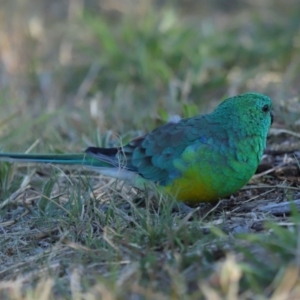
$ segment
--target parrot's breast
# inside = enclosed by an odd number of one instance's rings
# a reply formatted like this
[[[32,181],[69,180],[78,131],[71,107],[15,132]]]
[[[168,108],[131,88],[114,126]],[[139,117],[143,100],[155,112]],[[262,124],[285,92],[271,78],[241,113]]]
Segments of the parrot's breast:
[[[241,145],[241,151],[237,148],[231,151],[225,151],[220,147],[190,147],[182,154],[181,158],[174,162],[174,166],[180,171],[180,176],[172,180],[168,186],[162,187],[165,191],[181,201],[192,203],[217,201],[232,194],[241,188],[251,179],[257,168],[262,152],[253,149],[252,145],[247,142],[247,147]]]
[[[211,169],[207,172],[203,171],[206,169],[198,165],[193,165],[186,170],[180,177],[176,179],[169,185],[162,189],[179,200],[189,203],[208,202],[216,201],[222,198],[230,195],[238,190],[246,184],[252,176],[254,172],[247,172],[247,173],[235,171],[229,167],[223,167],[223,171],[225,171],[226,175],[222,172],[217,172]]]

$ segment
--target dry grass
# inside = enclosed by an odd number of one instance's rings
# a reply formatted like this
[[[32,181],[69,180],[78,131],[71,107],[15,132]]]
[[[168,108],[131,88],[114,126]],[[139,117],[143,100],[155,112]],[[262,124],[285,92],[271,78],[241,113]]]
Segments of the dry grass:
[[[271,3],[234,1],[224,7],[220,0],[199,4],[195,1],[185,1],[181,6],[159,5],[149,0],[139,4],[128,1],[89,1],[52,2],[36,0],[29,3],[14,1],[1,4],[0,61],[0,145],[5,151],[24,152],[78,152],[91,145],[110,146],[125,142],[163,123],[173,114],[191,116],[209,110],[225,96],[252,90],[271,95],[274,102],[276,117],[263,161],[251,182],[239,192],[213,206],[203,204],[188,213],[182,212],[173,199],[137,191],[112,180],[84,170],[43,166],[0,164],[1,199],[0,204],[0,299],[267,299],[296,299],[300,298],[299,221],[299,122],[300,118],[299,91],[299,3],[275,0]]]

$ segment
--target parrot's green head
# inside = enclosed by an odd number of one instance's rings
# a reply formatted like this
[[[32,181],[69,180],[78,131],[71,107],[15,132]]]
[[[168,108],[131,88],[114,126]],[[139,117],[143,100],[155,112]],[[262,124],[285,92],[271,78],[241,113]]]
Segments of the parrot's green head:
[[[263,133],[263,135],[266,135],[273,121],[272,104],[271,99],[264,95],[257,93],[247,93],[239,95],[227,99],[219,105],[215,112],[219,111],[218,114],[223,115],[229,116],[228,120],[235,128],[243,130],[243,129],[249,133]]]

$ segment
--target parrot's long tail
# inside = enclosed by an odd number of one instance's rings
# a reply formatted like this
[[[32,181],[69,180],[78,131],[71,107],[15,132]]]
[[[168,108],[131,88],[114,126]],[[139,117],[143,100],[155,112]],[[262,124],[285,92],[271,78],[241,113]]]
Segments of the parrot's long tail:
[[[112,165],[108,163],[95,158],[90,156],[85,153],[81,154],[31,154],[9,153],[0,153],[0,161],[17,162],[42,163],[56,164],[67,165],[80,165],[90,167],[112,167]]]
[[[104,175],[120,179],[131,182],[131,184],[135,184],[136,173],[127,170],[122,167],[113,159],[109,155],[97,153],[95,156],[92,152],[94,150],[100,151],[103,148],[88,148],[85,153],[79,154],[31,154],[9,153],[0,153],[0,161],[16,162],[41,163],[55,164],[66,165],[76,165],[85,167],[89,169],[92,169]],[[103,152],[108,152],[104,148]],[[88,151],[90,151],[90,155]]]

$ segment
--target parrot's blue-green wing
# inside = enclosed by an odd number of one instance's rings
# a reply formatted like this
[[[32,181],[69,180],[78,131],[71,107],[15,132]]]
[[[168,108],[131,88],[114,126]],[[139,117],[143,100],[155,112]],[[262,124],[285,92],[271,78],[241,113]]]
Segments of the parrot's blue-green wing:
[[[86,153],[100,160],[105,159],[116,167],[137,173],[144,178],[162,185],[166,184],[175,177],[180,175],[174,165],[174,160],[178,159],[186,149],[194,143],[198,145],[206,142],[208,132],[208,120],[203,116],[187,119],[183,119],[176,123],[170,122],[165,124],[146,135],[133,140],[128,144],[123,147],[107,149],[94,147],[91,147],[86,150]],[[206,136],[203,135],[205,131]]]

